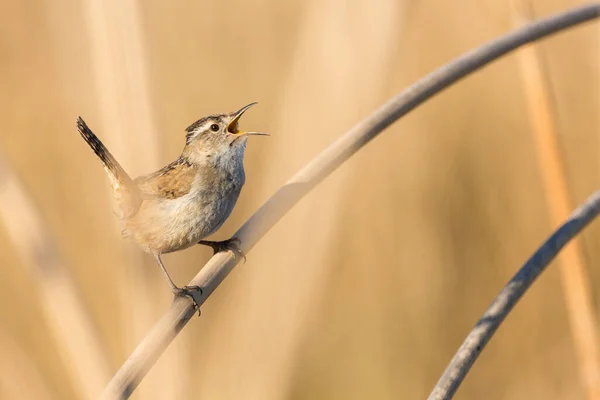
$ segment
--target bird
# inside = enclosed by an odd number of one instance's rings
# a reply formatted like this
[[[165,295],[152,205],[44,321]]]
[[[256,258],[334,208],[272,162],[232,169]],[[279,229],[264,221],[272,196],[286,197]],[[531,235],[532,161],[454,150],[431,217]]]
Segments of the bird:
[[[246,180],[243,161],[248,136],[269,136],[262,132],[244,132],[239,130],[239,120],[248,109],[257,103],[253,102],[234,112],[208,115],[196,121],[186,128],[185,143],[182,153],[177,159],[155,172],[132,179],[81,117],[77,117],[77,130],[101,161],[112,185],[113,193],[117,206],[117,215],[123,225],[122,236],[133,241],[145,252],[153,256],[175,296],[189,296],[197,309],[194,293],[202,292],[198,286],[176,286],[160,258],[163,254],[182,250],[198,244],[212,247],[214,254],[223,251],[232,251],[235,256],[239,255],[246,256],[239,250],[240,240],[234,237],[223,241],[209,241],[204,239],[217,231],[231,214]]]

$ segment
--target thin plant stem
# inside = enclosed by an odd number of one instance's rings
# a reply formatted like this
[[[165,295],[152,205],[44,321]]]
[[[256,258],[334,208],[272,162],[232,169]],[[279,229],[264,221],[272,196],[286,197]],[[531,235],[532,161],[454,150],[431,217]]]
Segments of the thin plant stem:
[[[427,399],[434,400],[451,399],[473,364],[500,325],[517,302],[550,262],[554,259],[561,249],[596,217],[600,211],[600,190],[591,195],[578,209],[574,211],[564,224],[555,231],[522,267],[500,292],[464,341],[430,395]]]

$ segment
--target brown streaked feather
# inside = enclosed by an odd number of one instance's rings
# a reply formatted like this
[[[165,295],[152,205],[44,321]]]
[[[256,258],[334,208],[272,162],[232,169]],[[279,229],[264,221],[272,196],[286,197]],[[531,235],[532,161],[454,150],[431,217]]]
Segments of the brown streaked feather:
[[[137,178],[134,182],[136,183],[143,197],[160,197],[168,199],[176,199],[189,193],[193,183],[197,174],[197,170],[184,158],[180,158],[156,172],[148,175]]]

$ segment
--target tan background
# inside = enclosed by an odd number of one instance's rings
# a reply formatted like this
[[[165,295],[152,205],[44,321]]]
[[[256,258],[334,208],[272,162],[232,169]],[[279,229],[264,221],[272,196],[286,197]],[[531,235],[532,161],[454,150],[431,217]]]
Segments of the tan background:
[[[205,114],[232,111],[251,101],[260,102],[242,120],[242,127],[271,132],[271,138],[251,138],[246,157],[247,182],[234,214],[215,237],[225,239],[293,173],[370,111],[426,73],[464,52],[511,29],[510,5],[501,1],[308,0],[304,1],[149,1],[134,3],[123,20],[114,17],[125,3],[107,2],[107,18],[98,17],[93,1],[5,1],[0,1],[0,152],[24,183],[53,233],[113,372],[168,305],[170,293],[153,261],[142,255],[143,268],[134,268],[135,261],[120,239],[108,195],[108,181],[99,163],[77,134],[73,121],[81,114],[134,176],[177,157],[184,142],[183,128]],[[458,345],[501,287],[551,231],[516,58],[512,54],[457,84],[394,125],[312,192],[264,238],[203,307],[203,316],[192,321],[138,389],[140,399],[422,399],[428,394]],[[552,265],[515,309],[479,359],[458,393],[460,399],[583,399],[556,265]],[[23,265],[4,230],[0,232],[0,337],[5,379],[0,381],[1,398],[24,398],[37,390],[55,400],[81,397],[41,310],[36,280]],[[589,24],[544,40],[539,46],[550,79],[560,139],[573,196],[577,204],[599,186],[599,25]],[[176,282],[186,283],[210,256],[210,249],[197,247],[164,258]],[[584,233],[584,249],[595,289],[600,288],[598,223]],[[558,0],[534,1],[534,13],[539,16],[559,11],[579,2]],[[21,365],[27,365],[27,383],[40,388],[14,392]],[[105,26],[107,47],[122,44],[110,57],[102,55],[98,34]]]

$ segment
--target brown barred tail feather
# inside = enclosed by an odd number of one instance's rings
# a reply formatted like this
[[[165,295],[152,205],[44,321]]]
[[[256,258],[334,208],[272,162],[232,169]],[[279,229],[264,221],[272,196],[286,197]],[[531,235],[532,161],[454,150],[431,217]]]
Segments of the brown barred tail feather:
[[[138,190],[134,182],[114,157],[95,134],[91,130],[82,118],[78,116],[77,123],[77,128],[82,137],[92,149],[102,162],[107,173],[112,183],[115,196],[120,205],[122,212],[122,217],[130,216],[136,213],[141,202]]]
[[[97,136],[93,133],[82,118],[78,116],[77,123],[77,127],[80,134],[100,159],[106,168],[108,173],[112,175],[112,177],[122,185],[128,186],[132,184],[133,181]]]

